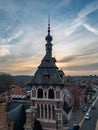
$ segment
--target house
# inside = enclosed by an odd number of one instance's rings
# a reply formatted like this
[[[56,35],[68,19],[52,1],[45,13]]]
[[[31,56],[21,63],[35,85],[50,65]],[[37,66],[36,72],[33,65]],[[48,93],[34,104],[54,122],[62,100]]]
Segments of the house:
[[[26,92],[28,91],[23,90],[20,86],[14,86],[11,91],[11,95],[12,99],[17,99],[21,100],[19,99],[23,100],[21,99],[26,99],[27,95],[28,96],[30,95]]]
[[[65,86],[70,92],[72,96],[72,98],[71,103],[73,107],[76,106],[81,106],[85,104],[86,100],[86,93],[87,89],[85,88],[86,89],[82,89],[74,84],[69,84],[71,83],[67,84],[69,83],[65,84]]]

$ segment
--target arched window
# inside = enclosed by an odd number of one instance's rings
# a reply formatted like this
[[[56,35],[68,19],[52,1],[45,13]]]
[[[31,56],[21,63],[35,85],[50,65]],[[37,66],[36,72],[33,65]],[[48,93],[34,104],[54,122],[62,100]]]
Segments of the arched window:
[[[42,88],[39,88],[37,94],[38,99],[39,98],[43,98],[43,92]]]
[[[54,90],[53,89],[49,89],[48,94],[48,98],[50,99],[54,99]]]

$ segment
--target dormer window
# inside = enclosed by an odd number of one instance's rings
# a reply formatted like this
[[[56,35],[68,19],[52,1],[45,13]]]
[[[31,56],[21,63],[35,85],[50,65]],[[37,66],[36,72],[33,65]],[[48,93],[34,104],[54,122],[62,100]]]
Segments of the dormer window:
[[[45,60],[46,64],[50,63],[49,62],[49,60]]]
[[[50,76],[48,75],[43,75],[43,79],[45,80],[49,80]]]

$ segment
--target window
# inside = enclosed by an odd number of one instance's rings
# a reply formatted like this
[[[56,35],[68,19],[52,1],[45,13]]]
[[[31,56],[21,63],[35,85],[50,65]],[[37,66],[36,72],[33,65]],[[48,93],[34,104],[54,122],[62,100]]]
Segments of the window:
[[[50,63],[49,62],[49,60],[45,60],[46,64]]]
[[[50,99],[54,99],[54,90],[53,89],[49,89],[48,94],[48,98]]]
[[[48,80],[50,76],[48,75],[44,75],[43,78],[44,80]]]
[[[39,98],[43,98],[43,92],[42,88],[39,88],[38,91],[37,97]]]

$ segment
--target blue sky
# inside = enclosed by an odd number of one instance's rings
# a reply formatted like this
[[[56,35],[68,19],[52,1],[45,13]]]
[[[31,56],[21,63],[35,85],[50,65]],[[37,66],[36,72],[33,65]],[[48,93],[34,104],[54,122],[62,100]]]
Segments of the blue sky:
[[[53,37],[53,55],[57,60],[57,66],[65,72],[65,75],[98,75],[98,0],[0,0],[0,72],[7,72],[13,75],[33,75],[35,72],[45,54],[45,43],[46,45],[45,37],[47,34],[47,27],[48,15],[50,12],[51,22],[51,34]]]

